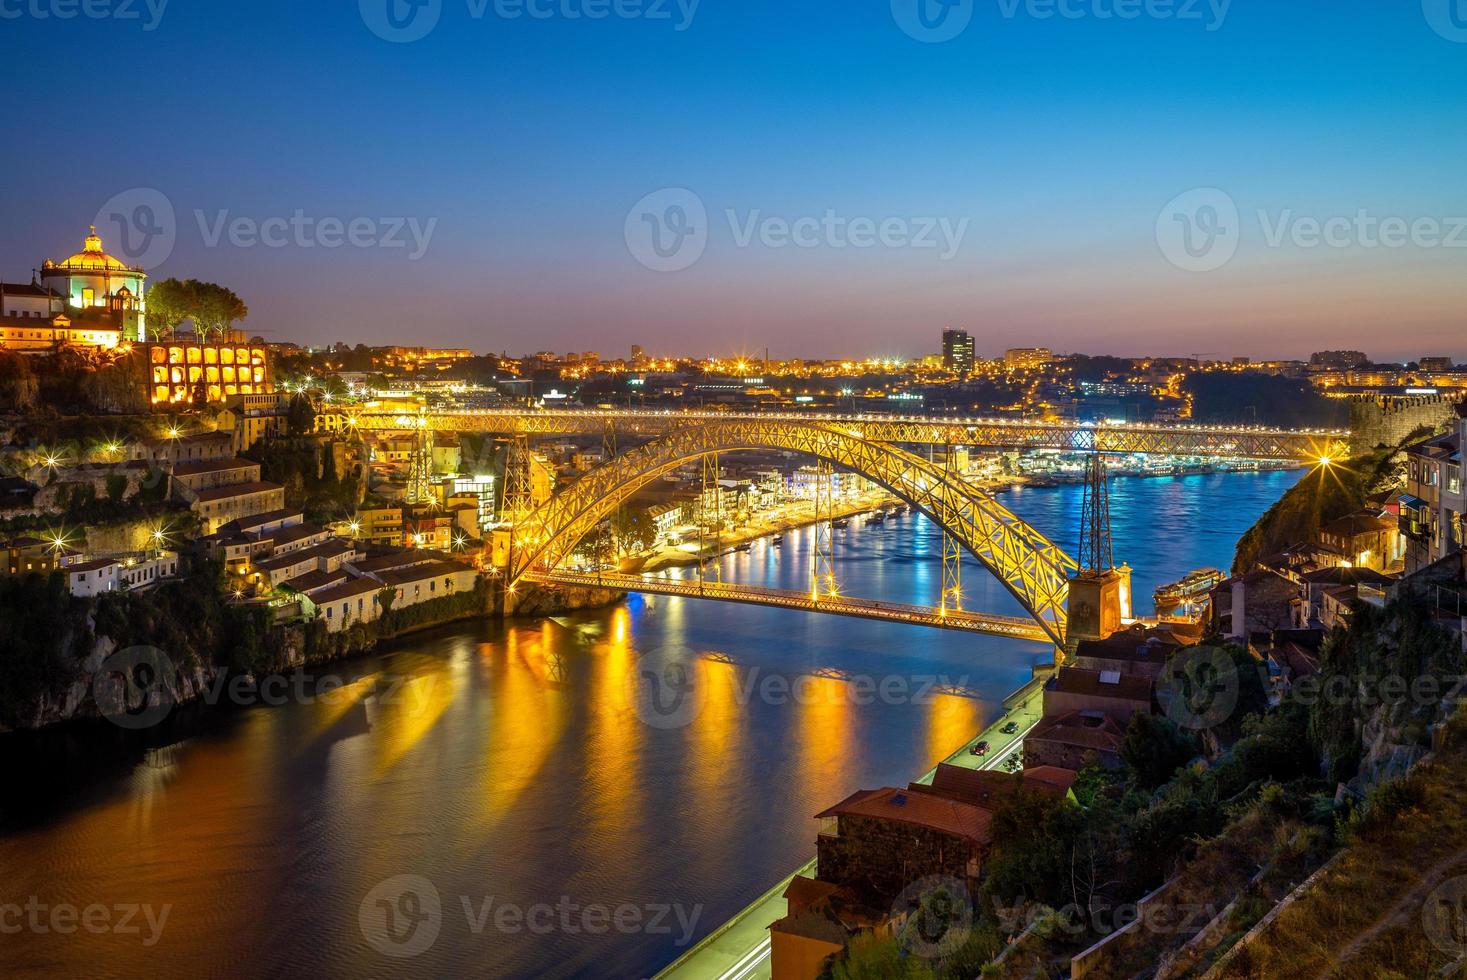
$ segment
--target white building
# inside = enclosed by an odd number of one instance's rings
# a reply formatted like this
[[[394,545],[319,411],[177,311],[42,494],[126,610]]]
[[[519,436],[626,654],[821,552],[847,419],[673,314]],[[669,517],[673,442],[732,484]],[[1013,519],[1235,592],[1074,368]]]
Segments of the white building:
[[[178,554],[172,551],[160,550],[144,553],[142,556],[120,560],[117,574],[119,588],[131,590],[145,590],[165,579],[178,575]]]
[[[87,598],[117,590],[119,565],[115,560],[108,558],[80,562],[66,566],[64,570],[69,591],[74,597]]]

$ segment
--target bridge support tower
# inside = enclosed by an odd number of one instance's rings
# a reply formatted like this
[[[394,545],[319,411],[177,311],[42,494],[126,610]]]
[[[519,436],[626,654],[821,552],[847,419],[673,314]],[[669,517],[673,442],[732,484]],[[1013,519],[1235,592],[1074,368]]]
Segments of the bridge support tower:
[[[949,610],[961,611],[961,577],[962,547],[960,541],[944,526],[942,533],[942,560],[941,593],[939,603],[939,614],[945,618]],[[957,475],[954,447],[947,445],[945,468],[950,479]]]
[[[1104,639],[1120,629],[1130,603],[1130,569],[1115,567],[1112,548],[1107,476],[1103,454],[1095,453],[1091,457],[1083,495],[1078,570],[1069,583],[1066,653],[1073,656],[1080,641]]]
[[[838,594],[834,568],[833,550],[834,532],[834,491],[833,468],[829,462],[822,460],[817,463],[817,469],[814,487],[814,514],[815,522],[812,526],[813,538],[811,556],[811,600],[818,605],[822,595],[833,596]]]

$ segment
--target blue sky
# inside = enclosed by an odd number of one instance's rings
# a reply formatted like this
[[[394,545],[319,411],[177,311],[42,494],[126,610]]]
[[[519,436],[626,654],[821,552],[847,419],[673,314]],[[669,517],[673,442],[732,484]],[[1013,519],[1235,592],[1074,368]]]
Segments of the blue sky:
[[[1095,352],[1299,356],[1324,347],[1361,347],[1384,359],[1447,352],[1467,361],[1467,243],[1367,247],[1353,230],[1342,248],[1267,241],[1272,225],[1355,215],[1412,222],[1467,217],[1467,32],[1437,31],[1420,3],[1234,0],[1225,10],[1184,0],[1154,8],[1171,16],[1109,17],[1118,0],[1068,0],[1072,17],[1044,17],[1044,0],[973,0],[969,26],[947,43],[924,43],[903,32],[889,0],[846,4],[711,0],[637,17],[570,18],[598,0],[555,0],[546,18],[475,15],[469,0],[441,0],[436,26],[421,40],[393,44],[368,28],[389,0],[227,5],[170,0],[154,28],[143,0],[129,6],[140,18],[56,18],[67,0],[0,0],[10,136],[0,274],[19,280],[44,258],[69,255],[102,205],[140,187],[159,191],[172,208],[171,248],[153,272],[229,283],[253,309],[248,325],[274,339],[432,342],[495,350],[597,350],[615,356],[635,342],[658,352],[850,357],[931,352],[943,326],[969,328],[986,354],[1024,343]],[[1158,244],[1158,217],[1179,194],[1217,187],[1238,207],[1236,255],[1207,272],[1179,269]],[[689,267],[666,273],[644,267],[626,229],[634,204],[666,188],[687,189],[706,210],[706,247]],[[257,224],[294,215],[362,222],[364,243],[390,234],[396,217],[433,229],[423,248],[338,245],[313,232],[278,247],[208,231],[221,219]],[[762,235],[768,223],[827,215],[893,225],[906,236],[858,249],[820,233],[804,248]],[[929,219],[964,228],[957,252],[911,246]],[[743,245],[736,230],[750,222],[762,232]]]

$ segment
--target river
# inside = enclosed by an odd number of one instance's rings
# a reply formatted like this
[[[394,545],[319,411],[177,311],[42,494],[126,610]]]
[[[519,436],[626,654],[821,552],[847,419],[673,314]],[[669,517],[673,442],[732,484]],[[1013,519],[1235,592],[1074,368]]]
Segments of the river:
[[[195,706],[142,733],[104,723],[0,738],[6,785],[0,817],[0,974],[189,977],[202,975],[632,977],[651,975],[814,853],[815,813],[857,789],[904,783],[950,753],[997,714],[1003,696],[1026,681],[1047,651],[1037,644],[792,611],[635,595],[623,607],[535,622],[471,624],[413,636],[373,656],[321,669],[274,704],[210,710]],[[1152,589],[1200,565],[1229,566],[1235,541],[1299,476],[1273,472],[1114,481],[1111,513],[1118,558],[1133,566],[1138,611],[1150,613]],[[941,536],[923,517],[909,516],[837,532],[836,565],[843,593],[907,603],[932,602],[939,588]],[[723,580],[800,589],[808,575],[809,530],[723,559]],[[1074,554],[1080,486],[1006,493],[1002,501]],[[648,711],[637,678],[674,662],[688,665],[692,694],[674,712]],[[965,607],[1017,615],[1019,607],[975,564],[964,567]],[[378,927],[389,912],[413,927],[411,959],[384,955]],[[401,904],[403,874],[416,904]]]

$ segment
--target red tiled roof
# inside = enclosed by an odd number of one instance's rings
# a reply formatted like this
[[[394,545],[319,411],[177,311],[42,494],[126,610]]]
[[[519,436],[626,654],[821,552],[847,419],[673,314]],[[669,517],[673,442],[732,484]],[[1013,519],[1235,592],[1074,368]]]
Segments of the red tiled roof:
[[[350,599],[359,596],[380,591],[383,586],[370,579],[361,578],[348,581],[317,593],[311,597],[312,601],[319,605],[325,605],[335,601]]]
[[[260,464],[243,458],[235,457],[227,459],[196,461],[176,464],[172,470],[174,476],[191,476],[200,474],[252,467],[259,467]]]
[[[95,559],[90,561],[74,564],[65,567],[66,574],[82,573],[99,570],[118,563],[112,559]]]
[[[836,816],[856,816],[905,823],[976,842],[988,843],[992,814],[981,807],[933,795],[888,787],[877,790],[858,792],[835,806],[817,814],[817,818]]]
[[[1031,740],[1047,740],[1101,750],[1117,751],[1124,738],[1124,731],[1108,716],[1097,717],[1084,715],[1080,712],[1071,712],[1058,718],[1042,721],[1026,739]]]
[[[1114,698],[1133,701],[1150,701],[1153,683],[1148,677],[1111,671],[1098,671],[1075,667],[1062,667],[1051,681],[1049,689],[1061,693]],[[1103,680],[1103,675],[1109,675],[1113,680]]]
[[[198,500],[204,502],[211,502],[219,500],[254,495],[274,491],[283,491],[283,485],[265,481],[256,481],[200,490],[195,494]]]

